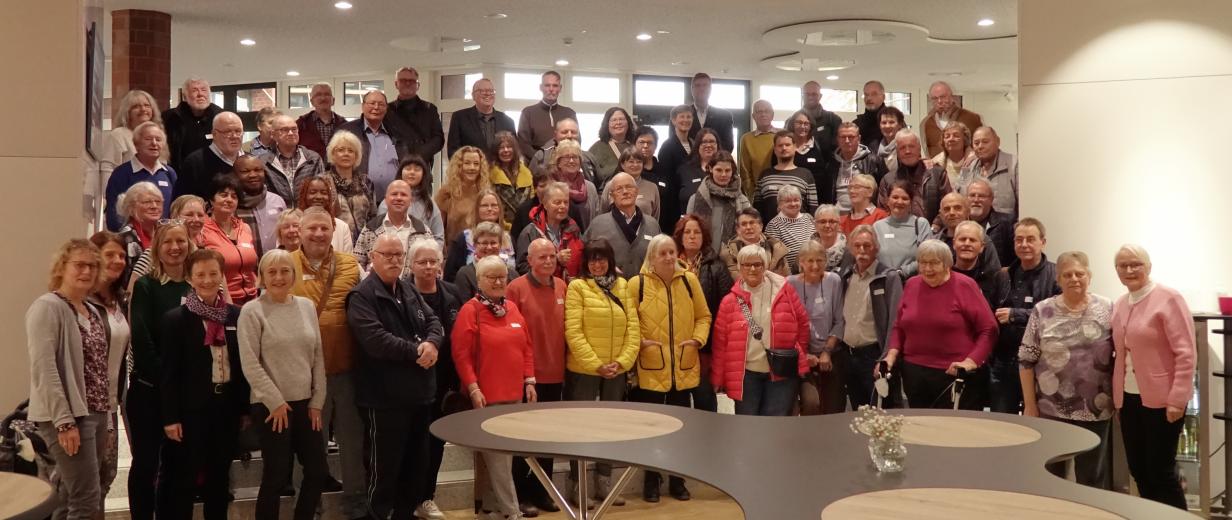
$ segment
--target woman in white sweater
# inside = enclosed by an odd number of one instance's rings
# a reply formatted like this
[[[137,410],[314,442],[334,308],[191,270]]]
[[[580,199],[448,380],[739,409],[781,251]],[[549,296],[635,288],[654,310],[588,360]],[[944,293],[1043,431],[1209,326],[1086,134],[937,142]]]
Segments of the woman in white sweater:
[[[303,476],[294,514],[296,520],[311,520],[316,510],[327,473],[324,438],[321,432],[321,412],[325,399],[325,369],[316,309],[312,300],[290,294],[301,273],[290,252],[275,249],[265,253],[259,264],[260,282],[265,291],[260,297],[245,304],[240,313],[238,332],[242,369],[252,388],[253,422],[260,430],[260,444],[265,464],[256,509],[256,518],[279,518],[280,493],[289,483],[291,458],[293,453],[303,466]]]

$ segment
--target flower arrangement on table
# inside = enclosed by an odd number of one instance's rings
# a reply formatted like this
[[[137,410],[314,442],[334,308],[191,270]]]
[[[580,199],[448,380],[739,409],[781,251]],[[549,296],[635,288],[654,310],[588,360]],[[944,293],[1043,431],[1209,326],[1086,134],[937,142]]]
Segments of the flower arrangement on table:
[[[902,441],[902,427],[904,423],[904,417],[900,415],[891,415],[882,409],[862,404],[857,411],[855,417],[850,425],[850,429],[855,433],[867,435],[869,439],[869,446],[870,456],[875,466],[879,472],[898,472],[902,470],[907,451]]]

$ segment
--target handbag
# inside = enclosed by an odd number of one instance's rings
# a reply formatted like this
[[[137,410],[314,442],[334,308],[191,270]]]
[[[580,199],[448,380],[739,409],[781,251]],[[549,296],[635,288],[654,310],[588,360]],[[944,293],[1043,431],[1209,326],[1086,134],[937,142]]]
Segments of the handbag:
[[[799,351],[792,347],[785,348],[765,348],[768,363],[772,374],[781,378],[793,378],[798,376]],[[737,302],[754,338],[761,342],[764,331],[754,320],[748,304],[742,297],[737,296]]]
[[[459,389],[449,389],[443,396],[440,404],[442,417],[457,413],[471,410],[474,406],[469,394],[464,393]],[[475,329],[476,333],[475,350],[475,357],[478,358],[478,349],[480,348],[479,331],[479,316],[477,311],[475,314]]]

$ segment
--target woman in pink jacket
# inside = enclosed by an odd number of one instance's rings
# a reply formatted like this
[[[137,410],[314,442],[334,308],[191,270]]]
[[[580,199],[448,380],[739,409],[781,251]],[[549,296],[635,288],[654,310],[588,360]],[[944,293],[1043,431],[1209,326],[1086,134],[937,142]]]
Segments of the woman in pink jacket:
[[[1150,281],[1151,265],[1149,255],[1141,246],[1128,244],[1120,248],[1115,257],[1115,266],[1119,279],[1129,292],[1115,303],[1111,323],[1116,356],[1113,374],[1113,402],[1119,412],[1128,465],[1142,497],[1184,509],[1188,506],[1176,472],[1176,446],[1183,427],[1182,419],[1193,391],[1195,359],[1195,333],[1191,314],[1183,297],[1175,290]]]
[[[711,378],[716,392],[725,391],[735,402],[735,413],[743,415],[788,416],[797,398],[801,377],[808,372],[806,348],[809,340],[809,317],[795,291],[785,278],[766,269],[770,256],[760,245],[747,245],[738,252],[737,261],[741,276],[721,302],[715,322]]]

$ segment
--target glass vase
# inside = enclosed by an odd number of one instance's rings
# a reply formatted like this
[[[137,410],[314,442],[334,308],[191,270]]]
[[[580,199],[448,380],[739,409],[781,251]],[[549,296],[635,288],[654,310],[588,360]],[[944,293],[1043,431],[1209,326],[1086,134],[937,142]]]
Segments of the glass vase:
[[[903,444],[900,437],[896,437],[889,439],[878,439],[870,437],[868,446],[871,459],[878,472],[883,473],[896,473],[902,471],[907,453],[907,449]]]

